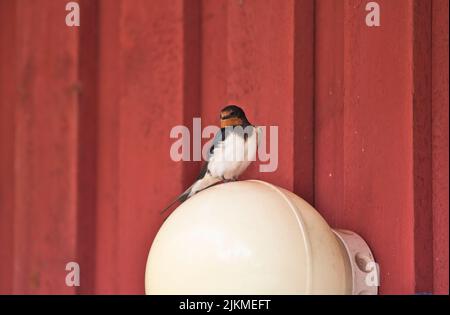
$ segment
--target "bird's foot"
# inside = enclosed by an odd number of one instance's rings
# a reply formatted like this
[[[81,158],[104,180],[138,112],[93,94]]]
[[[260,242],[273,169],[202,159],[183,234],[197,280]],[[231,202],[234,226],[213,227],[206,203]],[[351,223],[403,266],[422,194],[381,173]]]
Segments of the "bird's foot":
[[[224,183],[227,183],[237,181],[237,177],[236,179],[235,177],[227,179],[222,176],[222,181],[223,179]]]

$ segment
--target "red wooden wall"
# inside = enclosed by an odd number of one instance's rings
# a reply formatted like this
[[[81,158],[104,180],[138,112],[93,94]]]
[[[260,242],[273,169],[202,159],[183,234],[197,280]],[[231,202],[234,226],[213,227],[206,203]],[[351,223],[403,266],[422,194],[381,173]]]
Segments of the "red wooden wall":
[[[219,109],[228,103],[240,103],[255,124],[279,126],[279,169],[273,173],[259,173],[255,164],[243,177],[262,179],[292,190],[313,204],[333,227],[348,228],[361,234],[371,246],[381,269],[381,294],[407,294],[419,292],[448,293],[448,0],[380,0],[381,26],[373,29],[365,26],[365,0],[154,0],[79,0],[82,26],[70,28],[65,25],[65,0],[0,0],[0,293],[96,293],[143,294],[146,257],[153,238],[163,220],[158,211],[193,180],[199,168],[199,162],[173,162],[169,157],[171,127],[181,124],[192,125],[192,117],[202,117],[202,125],[217,124]],[[81,266],[81,287],[65,287],[65,263],[76,260]]]

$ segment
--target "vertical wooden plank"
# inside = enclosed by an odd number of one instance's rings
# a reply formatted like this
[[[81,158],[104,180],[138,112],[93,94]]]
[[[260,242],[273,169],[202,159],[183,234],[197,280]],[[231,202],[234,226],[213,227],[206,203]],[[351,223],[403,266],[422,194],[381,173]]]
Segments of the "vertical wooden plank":
[[[29,1],[23,0],[16,3],[17,64],[17,68],[19,99],[15,106],[16,111],[15,164],[14,175],[15,181],[14,236],[14,293],[75,293],[75,288],[65,286],[66,263],[76,260],[76,240],[77,220],[76,216],[77,196],[77,102],[78,92],[77,72],[78,30],[65,26],[65,1]]]
[[[445,0],[434,0],[432,10],[433,10],[432,51],[432,136],[433,158],[432,166],[433,180],[433,218],[434,286],[433,292],[439,294],[449,294],[449,288],[448,283],[449,279],[449,214],[449,150],[448,152],[449,145],[449,101],[448,97],[449,75],[448,52],[449,42],[448,33],[449,21],[448,10],[449,2]]]
[[[197,60],[196,35],[199,31],[199,3],[190,4],[182,1],[142,1],[102,2],[101,37],[105,37],[112,30],[108,27],[116,21],[118,40],[103,38],[100,49],[101,66],[100,81],[105,80],[105,86],[100,89],[100,113],[108,111],[100,120],[100,138],[101,144],[99,154],[99,197],[97,271],[97,293],[143,293],[145,264],[151,243],[164,217],[159,214],[160,210],[185,188],[184,175],[189,176],[183,169],[183,162],[173,162],[170,157],[170,147],[173,141],[168,137],[172,127],[185,123],[191,109],[186,107],[199,102],[198,77],[184,72],[190,69],[186,63]],[[103,163],[113,168],[113,174],[107,174],[111,171]],[[193,89],[192,94],[186,93],[187,89]],[[194,5],[190,9],[183,5]],[[111,153],[111,157],[104,154]]]
[[[0,294],[11,294],[13,290],[14,242],[13,234],[14,206],[14,128],[16,87],[15,72],[15,62],[13,62],[15,55],[15,28],[12,26],[16,24],[15,6],[17,5],[12,1],[0,1],[0,61],[2,65],[0,68],[0,280]]]
[[[279,127],[278,160],[278,169],[272,173],[261,173],[258,168],[260,163],[253,163],[242,178],[256,178],[270,181],[295,191],[312,203],[313,199],[313,48],[313,14],[314,6],[313,1],[203,1],[202,50],[202,117],[205,124],[218,125],[218,114],[221,108],[228,104],[237,104],[243,107],[252,123],[258,125]]]
[[[201,101],[202,105],[201,110],[202,123],[204,126],[209,125],[214,125],[219,126],[219,114],[221,109],[227,105],[227,85],[228,63],[227,38],[228,0],[207,1],[202,1],[201,56],[201,72]]]
[[[227,84],[227,95],[228,103],[240,104],[245,110],[250,121],[256,125],[269,126],[278,126],[278,167],[275,172],[261,173],[258,169],[258,163],[253,163],[243,178],[263,179],[291,190],[294,190],[294,166],[295,162],[294,151],[294,39],[294,1],[232,1],[228,1],[227,46],[228,65]]]
[[[79,122],[78,134],[77,161],[78,172],[77,181],[78,204],[77,209],[77,258],[82,269],[80,276],[80,285],[76,293],[89,294],[94,293],[95,283],[96,265],[95,261],[96,243],[97,188],[98,146],[98,42],[99,38],[98,33],[99,4],[97,0],[79,0],[82,24],[79,30],[78,70],[79,82],[78,118]]]
[[[433,270],[433,247],[429,244],[433,244],[432,205],[432,128],[431,120],[432,108],[431,88],[432,81],[432,61],[430,52],[432,48],[432,14],[431,1],[414,0],[413,5],[413,43],[412,47],[413,55],[413,80],[411,89],[413,93],[413,149],[414,217],[414,260],[415,292],[424,292],[431,293],[433,289],[433,276],[430,271]]]
[[[191,130],[191,137],[195,137],[193,126],[193,117],[201,117],[201,82],[202,66],[201,59],[202,55],[201,50],[201,30],[202,0],[193,0],[195,1],[183,2],[183,48],[182,46],[183,59],[183,124]],[[183,162],[183,191],[193,183],[199,174],[202,162],[194,160],[194,155],[193,150],[196,150],[193,140],[191,143],[191,161],[187,161]]]
[[[315,36],[315,153],[315,166],[314,170],[315,186],[315,206],[327,219],[330,225],[335,226],[344,210],[344,186],[343,167],[344,163],[343,146],[343,111],[344,105],[343,101],[344,85],[343,79],[344,29],[344,7],[342,1],[326,0],[316,1],[315,14],[316,27]]]
[[[109,34],[119,34],[119,18],[122,4],[122,0],[100,0],[99,5],[99,69],[98,78],[101,83],[98,87],[98,127],[97,170],[97,206],[95,268],[96,272],[95,285],[95,293],[100,294],[111,294],[118,293],[119,287],[118,270],[118,258],[120,254],[118,246],[118,215],[119,207],[118,202],[119,180],[118,172],[119,168],[118,152],[119,148],[119,101],[121,86],[120,74],[119,70],[121,66],[119,36],[109,36]]]
[[[314,22],[315,24],[314,12],[315,2],[311,0],[296,0],[294,6],[295,13],[294,30],[294,123],[295,128],[294,137],[294,192],[310,203],[314,205]]]
[[[372,248],[381,269],[381,293],[415,293],[429,290],[430,280],[430,261],[431,253],[426,245],[430,236],[429,171],[430,151],[426,143],[429,133],[429,78],[425,53],[429,38],[427,28],[430,24],[428,5],[412,1],[378,1],[381,8],[381,26],[369,28],[365,23],[365,2],[349,0],[342,2],[321,0],[317,2],[316,65],[316,206],[333,226],[351,229],[363,236]],[[422,87],[417,86],[419,81],[423,81]]]
[[[370,245],[381,268],[381,285],[380,292],[385,294],[402,293],[415,293],[414,239],[413,108],[413,13],[412,2],[402,1],[379,1],[382,12],[382,27],[370,28],[365,25],[365,2],[353,1],[345,1],[344,12],[344,120],[343,147],[344,153],[344,211],[336,222],[339,227],[352,229],[363,237]]]

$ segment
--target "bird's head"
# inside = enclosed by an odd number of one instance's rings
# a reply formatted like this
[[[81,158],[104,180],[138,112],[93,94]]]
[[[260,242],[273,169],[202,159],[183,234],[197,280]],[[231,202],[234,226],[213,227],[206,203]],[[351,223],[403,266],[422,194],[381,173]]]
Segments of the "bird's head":
[[[220,115],[221,128],[224,128],[232,126],[232,127],[237,126],[241,126],[245,127],[250,124],[249,123],[243,110],[239,107],[235,105],[229,105],[222,109]]]

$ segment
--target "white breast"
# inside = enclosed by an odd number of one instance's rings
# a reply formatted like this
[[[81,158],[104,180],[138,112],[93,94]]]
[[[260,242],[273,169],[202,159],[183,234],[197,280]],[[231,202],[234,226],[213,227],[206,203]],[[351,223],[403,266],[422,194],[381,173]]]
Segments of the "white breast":
[[[221,142],[215,147],[212,155],[209,160],[208,169],[211,175],[215,177],[220,177],[226,179],[236,179],[249,165],[256,157],[256,131],[253,127],[253,131],[250,136],[249,135],[246,142],[241,135],[234,132],[230,133],[223,142]]]

